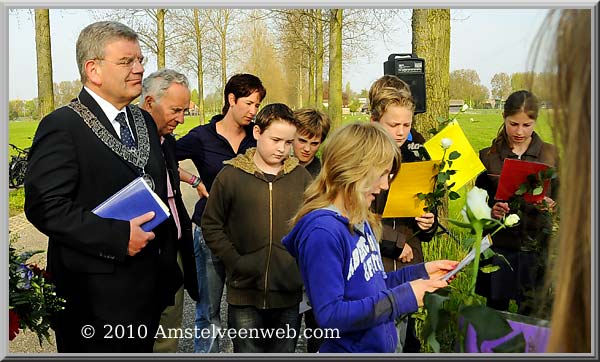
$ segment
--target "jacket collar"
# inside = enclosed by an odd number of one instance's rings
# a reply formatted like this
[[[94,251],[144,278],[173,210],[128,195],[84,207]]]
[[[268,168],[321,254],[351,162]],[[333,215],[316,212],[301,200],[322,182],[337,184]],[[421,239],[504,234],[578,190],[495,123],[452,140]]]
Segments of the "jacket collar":
[[[522,154],[521,158],[528,156],[532,158],[538,158],[540,154],[543,143],[542,139],[538,136],[535,130],[532,134],[532,138],[531,142],[526,151]],[[519,158],[515,153],[513,153],[510,147],[505,147],[500,151],[500,155],[502,159],[507,158]]]
[[[256,165],[253,159],[257,149],[253,147],[248,149],[244,154],[241,154],[232,159],[223,162],[224,164],[228,164],[245,172],[256,176],[264,174]],[[294,157],[288,157],[284,162],[283,166],[276,178],[278,178],[293,171],[299,165],[299,161]]]

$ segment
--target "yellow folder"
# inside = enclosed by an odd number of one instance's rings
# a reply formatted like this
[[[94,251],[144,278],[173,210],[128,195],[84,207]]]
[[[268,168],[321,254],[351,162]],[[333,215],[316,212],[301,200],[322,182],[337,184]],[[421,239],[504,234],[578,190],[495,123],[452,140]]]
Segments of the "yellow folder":
[[[454,160],[451,169],[456,170],[455,174],[451,175],[447,184],[456,183],[452,190],[457,191],[468,182],[479,175],[485,168],[480,160],[477,152],[475,152],[457,121],[453,121],[447,125],[444,129],[427,141],[424,146],[432,159],[442,159],[444,151],[441,146],[441,139],[448,138],[452,140],[452,144],[446,153],[446,159],[452,151],[458,151],[461,155],[458,159]],[[447,163],[444,170],[448,168]]]
[[[402,163],[398,174],[390,186],[387,200],[382,217],[387,218],[412,217],[420,216],[424,214],[425,202],[417,198],[416,194],[420,192],[425,194],[433,191],[434,182],[434,178],[437,174],[437,170],[434,166],[440,163],[439,159],[436,161],[424,161],[418,162]]]

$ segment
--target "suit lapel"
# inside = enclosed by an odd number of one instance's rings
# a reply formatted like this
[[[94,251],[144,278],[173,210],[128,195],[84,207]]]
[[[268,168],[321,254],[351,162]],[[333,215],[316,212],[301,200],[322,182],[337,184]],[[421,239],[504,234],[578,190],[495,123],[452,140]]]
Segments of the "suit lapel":
[[[78,98],[82,104],[86,106],[97,118],[104,127],[115,137],[119,140],[120,136],[116,134],[116,132],[113,126],[101,108],[91,95],[83,87]],[[113,152],[113,154],[130,168],[135,174],[139,173],[138,169],[132,164],[123,159],[119,156]],[[128,111],[128,117],[131,121],[133,118],[130,112]],[[136,129],[133,126],[132,129]],[[135,130],[134,132],[134,138],[135,136]]]

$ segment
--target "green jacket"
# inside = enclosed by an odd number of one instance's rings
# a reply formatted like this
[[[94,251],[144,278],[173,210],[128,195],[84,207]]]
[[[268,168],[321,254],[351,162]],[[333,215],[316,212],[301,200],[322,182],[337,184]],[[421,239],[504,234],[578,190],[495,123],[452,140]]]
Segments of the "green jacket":
[[[251,305],[261,309],[280,308],[290,307],[300,302],[302,298],[302,279],[297,265],[294,259],[282,245],[281,240],[290,230],[289,222],[302,204],[304,190],[311,181],[311,175],[299,163],[296,158],[286,158],[282,169],[270,183],[264,173],[258,169],[253,160],[256,149],[251,147],[243,154],[224,162],[225,166],[215,178],[202,219],[202,229],[204,238],[211,251],[222,260],[226,268],[227,280],[227,302],[233,305]]]

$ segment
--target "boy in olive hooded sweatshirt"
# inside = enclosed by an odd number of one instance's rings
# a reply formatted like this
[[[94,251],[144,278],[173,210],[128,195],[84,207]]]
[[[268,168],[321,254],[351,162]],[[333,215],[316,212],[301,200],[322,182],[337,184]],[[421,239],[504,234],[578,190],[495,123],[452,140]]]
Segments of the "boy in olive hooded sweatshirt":
[[[288,157],[296,131],[297,121],[291,109],[283,104],[271,104],[266,106],[257,114],[253,134],[257,141],[257,147],[248,149],[246,153],[224,163],[224,167],[215,178],[202,219],[202,228],[207,246],[224,262],[227,276],[228,327],[240,335],[250,329],[259,328],[259,338],[232,338],[235,353],[263,353],[267,352],[294,353],[300,326],[298,307],[302,297],[302,280],[295,260],[281,244],[281,240],[289,230],[288,223],[301,204],[304,190],[311,181],[311,176],[299,163],[297,159]],[[279,338],[274,334],[269,338],[262,338],[269,328],[274,332],[279,328],[292,332],[285,338]]]

